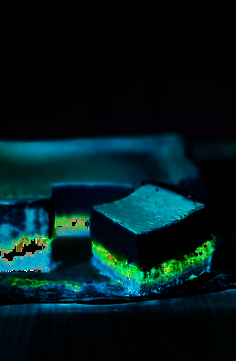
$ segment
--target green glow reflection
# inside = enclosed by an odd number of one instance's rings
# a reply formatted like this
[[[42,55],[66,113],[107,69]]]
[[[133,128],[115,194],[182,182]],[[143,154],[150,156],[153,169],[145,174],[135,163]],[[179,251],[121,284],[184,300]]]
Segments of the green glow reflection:
[[[63,285],[67,288],[71,289],[75,291],[79,291],[80,287],[81,287],[79,283],[75,281],[70,281],[62,280],[58,281],[44,280],[34,279],[15,277],[8,277],[0,281],[2,284],[6,283],[18,288],[23,288],[25,289],[30,287],[33,288],[38,288],[47,286],[47,288],[51,287],[55,287]]]

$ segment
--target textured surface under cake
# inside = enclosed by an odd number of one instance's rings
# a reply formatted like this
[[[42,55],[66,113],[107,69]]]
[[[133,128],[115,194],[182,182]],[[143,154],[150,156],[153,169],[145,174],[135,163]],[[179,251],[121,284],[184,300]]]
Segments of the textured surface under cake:
[[[103,263],[101,259],[97,255],[93,255],[91,259],[91,263],[100,271],[100,273],[110,278],[112,281],[119,282],[125,287],[127,288],[127,295],[131,295],[135,296],[140,295],[146,295],[150,293],[160,293],[165,292],[168,288],[176,286],[182,284],[187,281],[191,277],[197,277],[201,274],[205,272],[209,272],[211,270],[212,254],[208,257],[200,264],[189,267],[180,274],[167,279],[159,280],[155,282],[149,283],[142,282],[138,282],[132,279],[129,279],[115,271],[114,267],[109,266]]]
[[[167,259],[179,258],[186,254],[192,252],[205,241],[209,239],[211,231],[209,223],[207,207],[201,203],[170,190],[152,185],[144,185],[127,197],[117,201],[99,206],[94,207],[90,220],[90,232],[92,240],[96,240],[113,252],[118,256],[127,258],[129,262],[133,262],[139,266],[144,270],[148,270]]]

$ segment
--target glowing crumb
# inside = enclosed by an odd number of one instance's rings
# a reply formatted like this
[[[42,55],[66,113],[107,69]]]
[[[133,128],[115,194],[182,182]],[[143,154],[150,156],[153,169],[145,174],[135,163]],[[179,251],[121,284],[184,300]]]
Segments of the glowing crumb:
[[[93,254],[97,257],[105,264],[115,269],[117,273],[126,278],[132,280],[141,284],[149,284],[158,283],[162,279],[170,279],[176,276],[186,270],[192,265],[196,265],[201,264],[202,260],[206,259],[211,255],[214,250],[215,242],[215,238],[216,237],[212,236],[213,239],[205,242],[202,246],[197,248],[194,253],[187,255],[183,256],[182,260],[178,260],[174,259],[169,260],[152,268],[150,272],[147,273],[147,275],[138,267],[134,264],[128,264],[128,261],[125,259],[119,260],[107,250],[100,245],[93,241],[92,242],[92,250]]]
[[[189,281],[192,280],[199,277],[196,277],[198,276],[192,275],[185,281]]]

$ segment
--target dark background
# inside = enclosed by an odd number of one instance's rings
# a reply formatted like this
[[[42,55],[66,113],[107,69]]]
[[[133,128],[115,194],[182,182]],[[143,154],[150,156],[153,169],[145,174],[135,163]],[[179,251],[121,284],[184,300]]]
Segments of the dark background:
[[[161,9],[157,1],[152,9],[143,8],[142,1],[139,10],[136,2],[132,9],[122,8],[112,3],[114,7],[90,4],[89,10],[73,9],[66,13],[62,7],[60,15],[56,4],[55,9],[40,9],[19,3],[19,10],[12,6],[8,16],[3,12],[3,27],[1,49],[1,59],[5,60],[1,68],[2,88],[0,115],[0,139],[13,140],[35,140],[118,135],[145,134],[178,131],[193,139],[236,139],[235,42],[235,11],[220,3],[211,5],[206,0],[202,6],[197,2],[192,1],[187,4],[165,2],[166,9]],[[5,360],[32,360],[32,350],[36,360],[53,358],[64,359],[69,355],[75,359],[81,351],[92,357],[97,356],[100,350],[114,359],[119,359],[125,355],[149,357],[158,354],[175,357],[180,354],[182,359],[208,359],[213,356],[214,360],[234,359],[235,302],[234,293],[219,292],[199,298],[186,297],[179,302],[148,305],[143,304],[142,308],[116,309],[90,311],[82,309],[76,312],[48,308],[29,312],[25,309],[2,311],[1,347]],[[202,175],[209,180],[218,230],[219,256],[218,265],[234,267],[235,262],[235,164],[235,156],[226,162],[224,158],[219,162],[204,161],[204,156],[201,163]],[[217,290],[230,289],[235,283],[235,271],[231,278],[216,280]],[[38,342],[40,330],[51,342]],[[153,329],[153,325],[158,325],[153,332],[142,332]],[[170,329],[175,337],[168,338]],[[159,343],[156,336],[160,329]],[[117,339],[122,346],[117,348]]]
[[[3,73],[6,78],[6,84],[3,90],[1,113],[1,139],[18,140],[61,139],[80,137],[139,134],[146,134],[173,131],[181,132],[191,138],[234,138],[236,134],[235,118],[236,114],[236,106],[234,40],[235,27],[231,19],[232,9],[222,9],[215,4],[213,8],[206,2],[204,6],[176,4],[165,9],[136,9],[121,11],[122,15],[115,9],[100,9],[99,16],[94,8],[87,12],[79,11],[72,20],[73,10],[69,17],[58,16],[56,12],[45,13],[43,18],[36,21],[35,13],[28,17],[26,22],[15,14],[17,22],[12,18],[5,30],[5,41],[7,50],[3,52],[6,63]]]

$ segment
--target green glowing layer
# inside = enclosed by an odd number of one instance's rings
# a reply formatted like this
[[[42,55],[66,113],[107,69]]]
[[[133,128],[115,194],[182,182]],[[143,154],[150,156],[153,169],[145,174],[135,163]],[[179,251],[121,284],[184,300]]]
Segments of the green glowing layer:
[[[206,242],[202,244],[202,246],[197,248],[194,252],[188,255],[183,256],[181,260],[172,259],[162,263],[151,269],[151,270],[147,275],[134,264],[129,264],[126,259],[119,259],[114,255],[113,255],[106,249],[101,245],[93,241],[92,242],[92,250],[94,255],[99,258],[102,262],[108,266],[112,267],[116,272],[129,280],[132,280],[141,284],[149,284],[158,283],[159,281],[168,279],[169,280],[180,274],[187,269],[193,265],[198,265],[208,258],[214,250],[215,242],[215,238],[216,237],[212,236],[213,239]]]
[[[23,234],[17,240],[13,240],[10,244],[1,244],[0,250],[2,255],[6,253],[12,252],[15,247],[18,252],[20,252],[21,251],[23,246],[26,245],[26,246],[30,244],[33,239],[36,240],[36,243],[41,246],[43,245],[47,247],[51,244],[52,240],[56,238],[57,236],[58,225],[62,226],[70,231],[77,231],[86,230],[87,228],[85,225],[85,221],[89,221],[89,216],[87,215],[75,215],[77,216],[72,215],[70,216],[56,217],[55,220],[54,229],[53,234],[51,239],[48,238],[42,235],[36,234],[32,237],[28,237],[27,235]],[[77,221],[75,227],[72,226],[72,221],[75,221],[77,218]]]
[[[65,285],[65,287],[71,289],[75,291],[79,291],[80,287],[81,287],[79,283],[75,281],[68,281],[64,280],[58,281],[53,281],[45,280],[33,279],[14,277],[8,277],[0,281],[2,284],[7,283],[15,287],[24,288],[24,289],[31,288],[37,288],[47,286],[55,287],[58,286]]]
[[[71,216],[65,215],[67,216],[60,217],[56,216],[55,219],[55,223],[54,232],[58,233],[59,230],[63,228],[65,231],[65,229],[69,231],[82,231],[87,229],[86,225],[85,227],[85,222],[90,220],[88,215],[69,215]],[[76,220],[76,224],[73,226],[72,227],[72,222],[75,222]],[[60,226],[60,228],[57,227]]]
[[[36,234],[35,233],[34,237],[29,237],[25,235],[23,235],[18,239],[13,241],[13,248],[7,247],[1,247],[2,254],[8,253],[13,251],[13,250],[15,247],[17,252],[21,252],[24,245],[28,245],[33,241],[31,240],[35,240],[36,244],[40,245],[38,246],[43,246],[47,247],[51,244],[52,240],[42,235]]]

